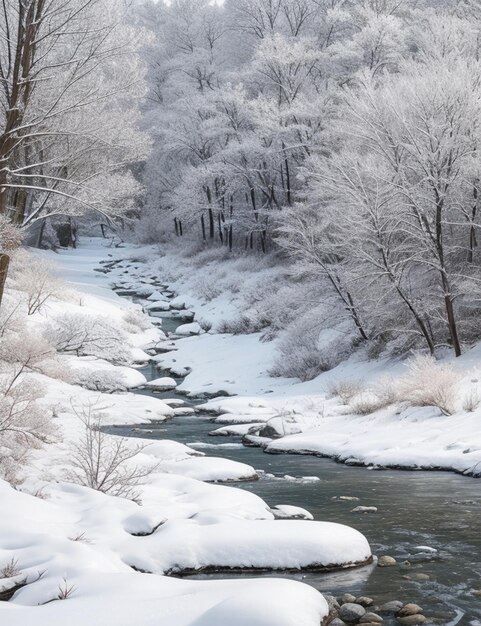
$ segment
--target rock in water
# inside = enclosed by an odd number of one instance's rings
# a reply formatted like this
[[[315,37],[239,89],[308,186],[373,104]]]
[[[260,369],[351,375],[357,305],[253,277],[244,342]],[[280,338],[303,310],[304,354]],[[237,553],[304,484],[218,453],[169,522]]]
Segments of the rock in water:
[[[367,607],[373,605],[374,601],[372,598],[371,598],[363,596],[356,598],[353,603],[359,604],[365,607]]]
[[[381,567],[387,567],[396,565],[397,563],[396,559],[390,556],[386,555],[379,557],[378,562],[378,566]]]
[[[367,612],[364,616],[362,616],[359,623],[365,624],[370,623],[368,624],[375,623],[380,624],[384,622],[383,618],[375,613],[371,612]]]
[[[341,606],[339,611],[339,615],[340,619],[348,623],[357,623],[366,613],[365,608],[360,605],[352,603],[346,603]]]
[[[396,619],[399,623],[405,626],[415,626],[419,624],[423,624],[426,620],[425,616],[421,614],[412,614],[414,615],[409,615],[402,617],[397,616]]]
[[[418,614],[423,612],[423,610],[419,605],[412,603],[408,603],[401,608],[398,613],[397,616],[401,617],[405,616]]]
[[[395,600],[383,604],[377,609],[381,612],[388,613],[398,613],[399,610],[403,607],[403,603],[399,601]]]

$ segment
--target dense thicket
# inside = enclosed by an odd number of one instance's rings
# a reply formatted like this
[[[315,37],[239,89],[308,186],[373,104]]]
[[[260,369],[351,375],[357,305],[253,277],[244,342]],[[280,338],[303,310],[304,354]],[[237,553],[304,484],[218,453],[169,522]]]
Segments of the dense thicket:
[[[478,318],[480,297],[479,212],[481,129],[480,5],[475,1],[432,2],[415,0],[227,0],[221,7],[202,0],[176,0],[168,6],[161,3],[143,3],[140,20],[155,35],[155,44],[147,49],[150,87],[146,118],[155,144],[144,175],[148,194],[140,231],[145,240],[156,241],[167,232],[196,237],[232,248],[264,250],[280,247],[288,254],[298,275],[318,279],[355,341],[386,344],[401,352],[413,346],[424,346],[432,352],[441,345],[450,345],[456,353],[481,335]]]

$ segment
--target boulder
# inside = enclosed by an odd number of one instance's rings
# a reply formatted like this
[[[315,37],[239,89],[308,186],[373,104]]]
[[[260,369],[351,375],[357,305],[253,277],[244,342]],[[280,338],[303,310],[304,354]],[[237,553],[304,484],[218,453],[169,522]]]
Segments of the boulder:
[[[349,624],[354,624],[358,622],[366,613],[365,608],[360,605],[353,603],[349,603],[342,604],[339,611],[339,618]]]

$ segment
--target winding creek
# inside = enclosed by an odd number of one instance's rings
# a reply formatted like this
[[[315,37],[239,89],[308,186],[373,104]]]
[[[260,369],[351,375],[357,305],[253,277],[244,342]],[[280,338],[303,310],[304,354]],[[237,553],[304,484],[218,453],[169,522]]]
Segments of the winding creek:
[[[289,504],[306,508],[319,520],[340,522],[355,527],[367,536],[375,555],[391,555],[399,561],[397,566],[385,568],[371,566],[339,572],[284,574],[290,578],[301,580],[325,593],[363,595],[374,598],[376,605],[391,600],[419,603],[431,622],[443,624],[469,624],[481,626],[481,481],[446,472],[376,470],[340,465],[328,459],[299,455],[270,455],[257,448],[243,446],[239,437],[213,437],[208,434],[219,425],[212,424],[210,415],[202,412],[202,400],[190,401],[197,409],[197,415],[179,416],[160,424],[147,424],[143,427],[110,427],[105,430],[113,434],[151,439],[169,439],[184,443],[211,456],[222,457],[252,465],[262,475],[259,481],[237,483],[236,487],[254,492],[270,505]],[[163,329],[169,334],[182,322],[163,316]],[[358,505],[379,507],[377,513],[351,513],[352,508]],[[162,375],[153,365],[140,370],[151,380]],[[154,394],[158,397],[186,399],[173,391]],[[223,578],[241,575],[220,573],[209,575],[199,575],[198,578]],[[428,546],[438,551],[430,554],[420,551],[417,546]],[[360,501],[338,500],[339,496],[354,496]],[[147,389],[136,393],[152,395]],[[320,480],[302,480],[314,476]],[[265,575],[284,576],[277,572]]]

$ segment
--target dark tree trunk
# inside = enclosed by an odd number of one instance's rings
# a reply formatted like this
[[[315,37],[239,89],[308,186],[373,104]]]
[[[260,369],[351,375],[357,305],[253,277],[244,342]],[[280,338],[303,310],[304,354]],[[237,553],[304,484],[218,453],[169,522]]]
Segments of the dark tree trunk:
[[[0,253],[0,308],[2,302],[5,284],[8,272],[9,263],[11,258],[6,254]]]

